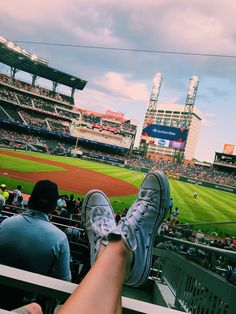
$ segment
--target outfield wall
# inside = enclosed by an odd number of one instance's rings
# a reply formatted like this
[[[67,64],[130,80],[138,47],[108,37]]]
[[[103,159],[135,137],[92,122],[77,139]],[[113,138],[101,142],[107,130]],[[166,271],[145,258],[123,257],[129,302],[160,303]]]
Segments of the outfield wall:
[[[201,186],[212,188],[218,190],[229,192],[235,194],[236,194],[236,188],[221,185],[208,182],[186,177],[179,177],[177,180],[184,182],[185,182],[198,185]]]
[[[92,159],[100,161],[102,160],[115,163],[121,164],[125,164],[125,161],[121,159],[113,157],[109,157],[102,155],[89,152],[82,152],[82,156],[85,157],[90,157]]]
[[[82,155],[81,158],[81,159],[85,159],[93,161],[100,163],[107,164],[113,166],[120,167],[118,168],[123,168],[131,170],[139,171],[141,172],[148,173],[150,170],[146,168],[142,168],[130,165],[123,164],[119,164],[115,162],[112,162],[107,159],[101,159],[93,158],[90,156],[86,156]]]

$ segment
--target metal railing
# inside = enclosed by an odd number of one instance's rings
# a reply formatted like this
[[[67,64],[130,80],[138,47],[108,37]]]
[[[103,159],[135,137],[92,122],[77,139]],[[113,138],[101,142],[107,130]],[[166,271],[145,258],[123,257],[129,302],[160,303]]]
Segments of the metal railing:
[[[25,291],[35,292],[36,293],[46,297],[51,298],[51,305],[55,304],[54,300],[56,299],[62,302],[64,302],[76,288],[78,286],[72,283],[57,279],[41,275],[18,269],[6,266],[0,264],[0,285],[21,289]],[[122,297],[122,306],[125,313],[129,313],[170,314],[177,314],[180,312],[173,310],[156,305],[141,301],[125,297]],[[48,310],[43,314],[51,314],[54,310],[54,306],[48,306],[47,308]],[[91,294],[91,298],[93,297]],[[2,312],[1,308],[0,312]],[[4,312],[8,313],[7,311]]]
[[[224,278],[208,270],[189,260],[177,253],[172,251],[155,248],[154,251],[154,255],[156,259],[156,268],[158,268],[157,282],[159,281],[167,285],[175,297],[174,306],[178,309],[189,313],[200,314],[234,314],[236,311],[236,287],[231,284]],[[229,256],[235,260],[236,256],[236,252],[232,252],[189,242],[177,239],[169,238],[166,240],[170,240],[183,244],[189,243],[194,247],[203,248],[212,252],[229,257]]]

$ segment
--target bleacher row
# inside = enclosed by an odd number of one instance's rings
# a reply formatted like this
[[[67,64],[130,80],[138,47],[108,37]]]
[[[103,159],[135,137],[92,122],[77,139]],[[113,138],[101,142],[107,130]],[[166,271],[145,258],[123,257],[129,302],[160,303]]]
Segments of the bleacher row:
[[[37,95],[42,96],[45,98],[53,99],[53,100],[58,102],[62,102],[69,105],[73,105],[75,103],[74,102],[73,98],[65,95],[54,92],[51,91],[45,88],[38,86],[32,86],[32,85],[22,81],[16,79],[15,78],[13,82],[12,79],[8,76],[4,74],[0,73],[0,81],[5,84],[9,86],[11,86],[20,90],[26,91]]]
[[[230,173],[225,171],[216,170],[211,167],[206,168],[206,167],[198,165],[186,165],[173,162],[170,162],[162,160],[155,161],[148,158],[144,158],[140,156],[131,156],[127,159],[127,163],[139,167],[144,167],[155,170],[160,170],[166,173],[171,176],[172,174],[174,177],[178,176],[182,176],[190,178],[223,185],[227,186],[236,187],[236,175],[235,171]]]
[[[77,119],[79,115],[79,113],[77,114],[64,109],[64,108],[59,107],[58,104],[51,100],[49,101],[40,96],[32,95],[31,94],[27,95],[26,92],[22,91],[16,90],[12,87],[7,86],[3,85],[0,85],[0,95],[2,99],[17,104],[31,108],[41,110],[56,115],[54,114],[60,115],[63,117],[68,117],[68,115],[72,118]]]
[[[16,131],[0,127],[1,138],[0,139],[0,146],[7,147],[11,147],[17,149],[28,150],[33,151],[44,152],[42,153],[49,152],[55,154],[62,154],[66,152],[71,150],[71,145],[67,144],[68,143],[61,142],[55,139],[51,139],[47,137],[42,137],[39,133],[38,135],[30,133],[26,134],[20,130]]]
[[[23,96],[18,98],[16,94],[0,86],[0,97],[2,100],[0,108],[0,119],[16,122],[20,124],[30,125],[56,132],[68,134],[70,133],[68,121],[68,118],[64,117],[59,118],[58,113],[50,111],[50,116],[42,111],[47,111],[50,106],[43,102],[41,107],[36,106],[41,102],[37,101],[34,101],[33,98],[25,97]],[[22,99],[25,101],[22,103]]]
[[[19,125],[30,126],[33,128],[51,131],[61,134],[76,136],[79,125],[80,138],[87,140],[111,145],[124,147],[129,150],[132,140],[136,133],[136,126],[125,120],[120,120],[110,117],[108,118],[104,115],[93,112],[85,111],[81,112],[74,109],[73,105],[61,98],[61,95],[55,98],[50,91],[42,88],[43,92],[38,92],[42,90],[18,80],[13,81],[8,77],[4,75],[0,75],[0,120]]]
[[[80,116],[80,113],[72,110],[74,108],[64,108],[59,106],[58,103],[55,103],[55,99],[48,100],[40,94],[35,93],[35,89],[33,88],[30,93],[27,94],[28,89],[19,89],[15,87],[22,84],[26,84],[17,80],[12,82],[11,79],[4,76],[3,77],[7,79],[8,84],[11,82],[10,86],[5,84],[4,80],[2,80],[2,75],[0,73],[0,95],[1,99],[17,104],[31,108],[41,110],[65,118],[74,119],[78,120]],[[122,123],[119,121],[103,118],[102,115],[96,115],[96,113],[88,113],[83,113],[83,119],[82,124],[86,125],[89,124],[96,128],[103,128],[111,131],[115,133],[124,133],[136,134],[136,126],[132,125],[128,123]],[[65,104],[63,102],[61,99],[61,106]],[[46,89],[43,90],[46,91]]]

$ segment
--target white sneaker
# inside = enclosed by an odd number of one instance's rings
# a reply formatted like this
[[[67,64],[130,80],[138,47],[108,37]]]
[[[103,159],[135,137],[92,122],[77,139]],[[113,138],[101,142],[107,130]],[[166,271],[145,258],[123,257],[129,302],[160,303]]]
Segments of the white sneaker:
[[[130,271],[125,281],[125,285],[136,286],[141,286],[147,279],[151,268],[153,244],[158,228],[167,214],[169,205],[170,191],[168,179],[162,172],[152,172],[147,175],[144,180],[139,191],[137,198],[127,213],[125,217],[121,220],[119,225],[122,239],[127,248],[133,252],[133,259]]]
[[[81,219],[85,229],[87,233],[90,244],[90,259],[91,265],[95,262],[97,254],[100,248],[101,242],[105,245],[109,244],[108,240],[108,236],[112,233],[116,233],[117,225],[116,225],[112,207],[107,197],[102,191],[98,190],[92,190],[87,193],[83,202],[81,214]]]

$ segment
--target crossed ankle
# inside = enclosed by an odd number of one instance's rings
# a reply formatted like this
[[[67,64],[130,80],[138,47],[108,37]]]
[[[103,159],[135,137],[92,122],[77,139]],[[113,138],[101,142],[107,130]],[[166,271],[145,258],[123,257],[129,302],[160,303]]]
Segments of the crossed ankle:
[[[113,247],[120,256],[121,254],[123,258],[132,259],[132,255],[131,253],[124,244],[122,240],[121,241],[121,237],[116,235],[116,236],[111,238],[109,245]]]

